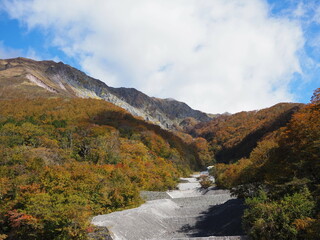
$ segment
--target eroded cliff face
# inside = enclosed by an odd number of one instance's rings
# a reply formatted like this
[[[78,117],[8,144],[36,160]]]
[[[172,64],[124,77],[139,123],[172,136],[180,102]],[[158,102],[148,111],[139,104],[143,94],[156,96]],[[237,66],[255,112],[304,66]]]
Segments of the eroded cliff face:
[[[101,99],[112,103],[125,109],[134,115],[142,117],[143,119],[157,124],[166,129],[180,129],[180,123],[187,118],[191,118],[198,122],[209,121],[211,118],[205,113],[190,108],[187,104],[171,99],[162,99],[150,97],[143,93],[133,88],[114,88],[107,85],[102,81],[95,79],[72,67],[61,62],[57,63],[53,61],[36,61],[24,58],[16,58],[12,59],[6,59],[0,60],[0,98],[4,99],[19,98],[24,97],[28,98],[47,97],[70,97],[93,98]]]

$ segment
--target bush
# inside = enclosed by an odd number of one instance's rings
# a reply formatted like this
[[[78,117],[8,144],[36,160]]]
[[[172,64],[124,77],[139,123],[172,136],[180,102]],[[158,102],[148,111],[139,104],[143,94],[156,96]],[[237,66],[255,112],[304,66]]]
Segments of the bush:
[[[201,175],[199,178],[199,182],[201,186],[201,188],[206,189],[207,189],[213,185],[213,181],[209,178],[211,177],[207,175]]]
[[[297,225],[297,221],[312,217],[315,206],[315,202],[312,200],[310,192],[305,187],[301,192],[286,196],[279,200],[270,200],[265,192],[261,191],[258,197],[250,198],[246,199],[246,204],[250,207],[245,212],[243,218],[243,226],[250,238],[260,240],[289,240],[301,239],[299,237],[301,233]]]

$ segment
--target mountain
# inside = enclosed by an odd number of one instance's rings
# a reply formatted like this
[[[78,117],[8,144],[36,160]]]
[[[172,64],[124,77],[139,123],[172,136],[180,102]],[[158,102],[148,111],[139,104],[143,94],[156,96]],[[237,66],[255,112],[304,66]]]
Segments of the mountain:
[[[180,129],[179,125],[185,118],[191,118],[198,122],[205,122],[211,119],[207,114],[190,108],[187,104],[171,99],[163,99],[151,97],[133,88],[114,88],[107,85],[101,81],[93,78],[74,68],[61,62],[57,63],[53,61],[39,61],[23,58],[16,58],[12,59],[6,59],[0,60],[0,99],[11,99],[19,97],[31,98],[44,97],[63,97],[72,98],[77,97],[102,99],[112,103],[125,109],[134,115],[142,117],[143,119],[157,124],[166,129]]]
[[[212,159],[212,155],[219,162],[233,162],[243,157],[247,157],[256,146],[259,141],[276,130],[286,125],[295,111],[300,108],[301,104],[289,103],[281,103],[269,108],[260,110],[233,114],[228,113],[211,115],[190,108],[187,104],[171,99],[163,99],[151,97],[133,88],[114,88],[107,85],[103,82],[93,78],[78,70],[61,62],[57,63],[53,61],[38,61],[22,58],[0,60],[0,99],[6,100],[20,98],[32,99],[41,97],[50,98],[86,98],[101,99],[114,104],[143,119],[158,125],[165,129],[178,130],[177,134],[187,142],[193,144],[196,149],[202,149],[205,159]],[[196,142],[188,134],[198,139]],[[204,138],[208,143],[204,142]]]
[[[85,239],[88,234],[96,231],[90,224],[89,219],[98,214],[107,213],[137,206],[141,203],[140,190],[161,191],[174,188],[181,177],[212,164],[214,159],[218,162],[212,169],[218,187],[232,188],[235,194],[249,197],[243,225],[249,236],[259,240],[269,235],[271,239],[278,239],[280,228],[283,239],[320,239],[319,198],[320,189],[319,165],[320,122],[319,89],[315,92],[311,104],[281,103],[265,109],[255,111],[209,115],[192,109],[185,104],[171,99],[161,99],[149,97],[135,89],[110,87],[76,69],[62,63],[17,58],[0,61],[0,239]],[[168,131],[162,128],[176,129],[184,131]],[[159,126],[143,120],[150,120]]]
[[[149,120],[157,121],[160,126],[173,128],[185,117],[192,118],[195,122],[208,119],[206,114],[193,110],[185,104],[169,99],[160,99],[152,98],[134,89],[112,88],[67,65],[50,61],[36,61],[20,58],[0,61],[0,224],[0,239],[89,239],[88,234],[97,231],[90,223],[91,216],[136,207],[142,203],[140,190],[155,191],[162,191],[175,188],[182,176],[188,177],[192,171],[203,169],[207,165],[205,161],[206,148],[200,153],[192,141],[187,142],[176,133],[132,115],[126,109]]]
[[[212,121],[195,124],[193,127],[187,129],[189,134],[190,134],[194,137],[200,137],[204,138],[209,142],[210,148],[214,157],[217,162],[223,162],[227,163],[236,161],[244,157],[248,157],[251,152],[262,139],[266,138],[282,127],[284,127],[290,120],[293,114],[301,108],[304,104],[292,103],[280,103],[271,107],[255,111],[245,111],[234,114],[227,114],[217,115]]]

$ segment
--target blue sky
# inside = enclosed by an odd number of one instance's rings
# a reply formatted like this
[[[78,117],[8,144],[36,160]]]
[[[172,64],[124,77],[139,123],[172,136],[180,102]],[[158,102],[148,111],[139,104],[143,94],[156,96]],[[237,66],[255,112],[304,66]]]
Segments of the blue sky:
[[[29,29],[27,25],[21,22],[17,19],[11,18],[6,11],[0,11],[0,47],[5,48],[6,54],[5,58],[18,57],[27,57],[39,60],[53,59],[56,61],[62,61],[73,66],[77,68],[82,68],[75,59],[69,57],[62,51],[56,46],[50,45],[50,36],[48,37],[49,32],[45,32],[40,29],[36,28]]]
[[[304,37],[306,41],[303,48],[305,57],[302,58],[301,65],[303,71],[302,74],[296,74],[292,77],[293,81],[290,85],[290,90],[296,95],[295,99],[300,102],[307,103],[310,101],[310,97],[315,89],[320,87],[320,70],[319,66],[320,58],[320,8],[320,1],[306,0],[301,1],[295,0],[269,0],[268,2],[271,7],[271,13],[276,16],[285,16],[289,19],[299,22],[304,33]],[[313,60],[312,64],[308,63]],[[299,9],[301,15],[299,17]]]
[[[80,69],[112,86],[134,87],[152,96],[165,98],[170,97],[185,102],[194,108],[213,113],[226,111],[233,112],[263,108],[281,101],[309,102],[313,90],[319,87],[320,59],[320,4],[315,0],[235,0],[226,1],[194,0],[176,0],[172,1],[146,0],[138,0],[133,2],[129,0],[97,0],[89,1],[83,0],[57,1],[33,0],[2,0],[0,4],[0,58],[6,58],[22,56],[40,60],[51,59],[66,63]]]

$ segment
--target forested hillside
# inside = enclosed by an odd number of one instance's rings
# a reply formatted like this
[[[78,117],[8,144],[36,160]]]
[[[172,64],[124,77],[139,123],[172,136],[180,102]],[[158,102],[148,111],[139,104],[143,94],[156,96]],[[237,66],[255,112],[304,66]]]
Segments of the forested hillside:
[[[235,194],[246,198],[247,209],[244,216],[244,228],[252,239],[311,239],[315,240],[320,238],[320,150],[320,89],[316,89],[310,103],[295,113],[286,127],[280,129],[271,137],[262,141],[258,145],[250,154],[249,158],[244,158],[233,164],[218,164],[213,171],[219,187],[232,188]]]
[[[142,202],[139,196],[139,190],[162,190],[174,188],[179,178],[183,175],[190,173],[190,169],[196,169],[202,166],[195,146],[191,147],[175,135],[156,126],[134,117],[124,110],[112,104],[102,100],[86,99],[46,99],[32,99],[0,100],[0,239],[87,239],[88,233],[94,230],[89,224],[91,216],[136,206]]]
[[[285,126],[290,119],[293,113],[297,111],[304,104],[290,103],[280,103],[272,107],[260,110],[247,112],[241,112],[234,114],[227,114],[219,115],[210,121],[197,124],[188,131],[192,136],[205,138],[209,143],[209,149],[217,162],[222,162],[227,163],[236,161],[244,157],[248,157],[251,151],[256,147],[258,142],[264,138],[268,138],[273,132],[281,127]]]
[[[245,197],[248,207],[244,216],[244,228],[252,239],[320,239],[320,162],[320,89],[316,90],[310,104],[281,103],[262,110],[231,114],[213,115],[209,118],[206,114],[193,110],[185,104],[173,100],[151,98],[134,89],[113,89],[69,66],[48,61],[39,62],[19,58],[0,61],[1,92],[0,97],[0,239],[89,239],[88,233],[96,230],[89,224],[92,216],[138,206],[142,203],[139,192],[143,190],[165,190],[174,188],[180,177],[217,162],[213,170],[218,187],[230,189],[240,197]],[[135,117],[125,110],[107,101],[111,101],[140,108],[142,117]],[[185,130],[172,132],[144,120],[150,114],[162,125],[171,123],[175,130]],[[101,85],[107,90],[102,94]],[[119,94],[113,96],[110,92]],[[95,99],[99,95],[101,100]],[[90,97],[85,99],[76,97]]]

